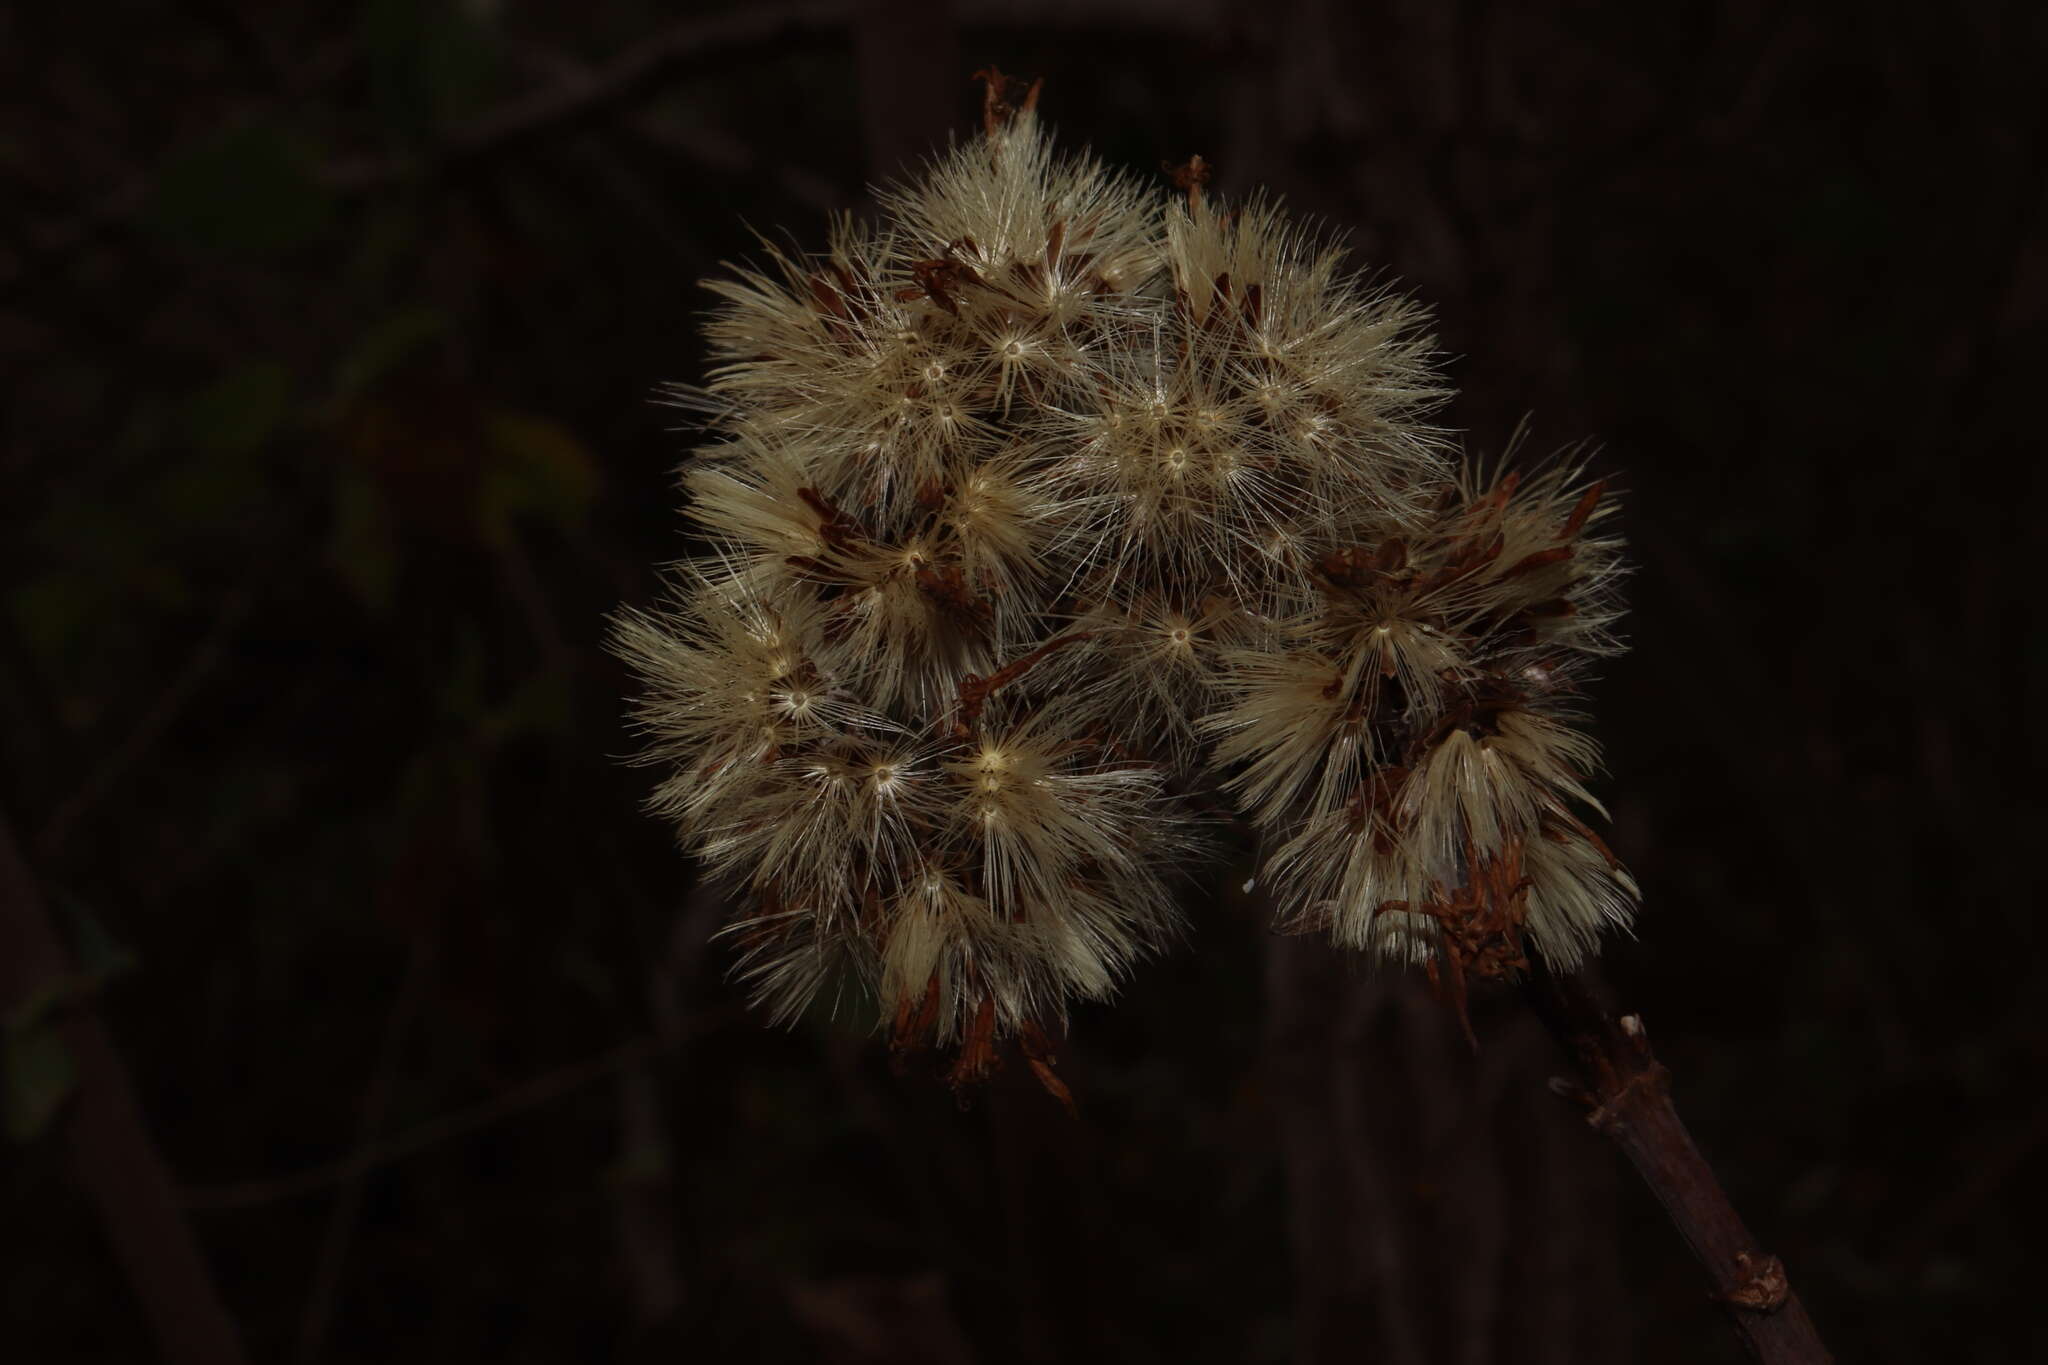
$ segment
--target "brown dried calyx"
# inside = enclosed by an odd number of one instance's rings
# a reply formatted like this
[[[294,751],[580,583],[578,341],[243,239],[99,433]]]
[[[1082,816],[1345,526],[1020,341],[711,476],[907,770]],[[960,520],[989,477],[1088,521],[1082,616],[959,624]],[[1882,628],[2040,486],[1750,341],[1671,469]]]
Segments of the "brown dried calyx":
[[[1167,170],[1175,187],[1186,193],[1190,212],[1198,209],[1202,203],[1204,187],[1212,180],[1214,167],[1199,154],[1192,154],[1187,161],[1177,166],[1168,166]],[[1221,294],[1228,295],[1228,274],[1219,280]]]
[[[959,688],[959,716],[954,727],[955,737],[964,739],[971,733],[992,695],[1017,679],[1056,650],[1091,636],[1093,632],[1083,630],[1057,636],[985,677],[969,674],[964,677]]]
[[[983,994],[967,1027],[951,1066],[946,1070],[946,1081],[964,1107],[974,1089],[988,1082],[1004,1061],[1002,1042],[997,1035],[994,997]],[[936,974],[928,982],[924,995],[915,1005],[909,997],[900,1001],[891,1032],[890,1048],[899,1068],[909,1056],[923,1050],[936,1026],[943,992]],[[1055,1071],[1058,1060],[1051,1040],[1037,1021],[1025,1021],[1011,1041],[1040,1085],[1073,1117],[1078,1117],[1078,1108],[1072,1092]]]
[[[1467,881],[1450,893],[1437,885],[1430,900],[1422,903],[1390,902],[1380,906],[1377,913],[1397,912],[1427,916],[1437,921],[1437,951],[1423,964],[1433,989],[1455,1012],[1467,1040],[1476,1051],[1478,1044],[1468,1014],[1468,979],[1511,980],[1530,967],[1523,941],[1527,896],[1533,881],[1523,874],[1521,844],[1510,839],[1497,855],[1480,855],[1468,841],[1466,847]]]
[[[1043,83],[1043,77],[1031,81],[1019,97],[1018,90],[1023,84],[1020,78],[1007,76],[992,64],[976,72],[972,78],[984,84],[984,127],[987,134],[993,137],[1006,127],[1021,113],[1034,112]]]

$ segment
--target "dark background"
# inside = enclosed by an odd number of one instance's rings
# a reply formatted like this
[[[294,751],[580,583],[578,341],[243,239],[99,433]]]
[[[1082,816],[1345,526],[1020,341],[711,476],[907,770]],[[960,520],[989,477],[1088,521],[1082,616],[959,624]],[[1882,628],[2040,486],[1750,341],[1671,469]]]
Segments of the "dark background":
[[[1530,414],[1532,451],[1593,437],[1621,479],[1636,562],[1629,653],[1595,691],[1617,847],[1645,886],[1638,939],[1613,945],[1606,971],[1650,1025],[1698,1138],[1844,1361],[2029,1359],[2048,1118],[2040,892],[2039,429],[2047,291],[2043,7],[1423,3],[807,3],[683,11],[630,0],[317,3],[184,2],[21,6],[0,20],[0,810],[22,857],[7,913],[45,912],[98,990],[72,1002],[105,1018],[209,1269],[255,1361],[1734,1361],[1700,1275],[1646,1193],[1543,1082],[1563,1064],[1510,997],[1476,1003],[1477,1056],[1425,990],[1266,929],[1241,895],[1195,894],[1192,945],[1075,1017],[1061,1068],[1083,1103],[1072,1123],[1013,1066],[964,1113],[926,1067],[899,1079],[858,1017],[769,1030],[727,986],[717,907],[640,801],[603,614],[657,592],[656,563],[686,553],[671,476],[690,440],[653,386],[700,376],[701,279],[777,228],[817,245],[828,213],[974,117],[980,64],[1047,78],[1042,108],[1068,139],[1145,174],[1200,151],[1227,192],[1267,184],[1436,307],[1463,430],[1490,453]],[[154,1359],[150,1325],[86,1186],[61,1071],[21,1026],[9,1037],[11,1138],[0,1150],[0,1354],[21,1362]]]

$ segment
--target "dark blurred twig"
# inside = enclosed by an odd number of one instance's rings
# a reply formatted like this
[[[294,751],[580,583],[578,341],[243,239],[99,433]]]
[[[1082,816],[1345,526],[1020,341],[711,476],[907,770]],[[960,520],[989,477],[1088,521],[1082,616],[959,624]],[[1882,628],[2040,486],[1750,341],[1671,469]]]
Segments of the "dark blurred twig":
[[[183,8],[216,34],[263,86],[281,92],[294,91],[296,71],[281,41],[264,21],[263,11],[224,0],[186,0]]]
[[[536,134],[595,116],[639,97],[693,62],[715,60],[730,61],[737,51],[770,45],[784,47],[806,36],[843,32],[850,8],[843,0],[811,0],[803,3],[746,8],[718,16],[681,21],[650,35],[604,64],[577,75],[566,75],[549,88],[513,101],[458,128],[435,148],[428,160],[445,165],[500,152]],[[330,187],[345,194],[366,191],[411,174],[417,164],[410,159],[373,158],[329,165],[322,174]]]
[[[813,171],[791,162],[767,163],[757,142],[714,124],[670,116],[658,108],[638,111],[618,122],[622,133],[667,159],[680,159],[722,176],[768,179],[794,203],[821,215],[844,207],[831,181]],[[550,47],[530,43],[513,49],[523,65],[561,85],[589,82],[593,74],[588,66]]]
[[[1964,1222],[1991,1200],[2048,1144],[2048,1104],[2001,1133],[1998,1140],[1961,1167],[1970,1173],[1954,1188],[1905,1225],[1887,1262],[1901,1278],[1920,1271],[1951,1229]]]
[[[681,1190],[671,1168],[675,1144],[663,1075],[653,1064],[655,1052],[673,1054],[686,1044],[693,1031],[684,1007],[711,935],[726,911],[719,887],[700,880],[682,906],[670,916],[666,938],[648,968],[645,982],[656,1045],[624,1061],[619,1079],[622,1179],[618,1182],[616,1210],[620,1256],[638,1326],[648,1332],[678,1316],[688,1290],[677,1250],[685,1222]]]
[[[1576,1061],[1586,1088],[1578,1097],[1589,1106],[1587,1121],[1619,1146],[1657,1198],[1712,1280],[1715,1295],[1751,1357],[1765,1365],[1821,1365],[1832,1360],[1776,1257],[1766,1254],[1746,1228],[1673,1107],[1668,1073],[1652,1052],[1639,1015],[1615,1015],[1581,976],[1561,976],[1538,964],[1524,982],[1531,1005]]]
[[[545,131],[593,117],[641,96],[695,62],[730,60],[737,51],[768,46],[784,48],[802,37],[843,34],[851,11],[846,0],[806,0],[800,3],[752,7],[716,16],[678,21],[632,45],[604,65],[560,76],[549,87],[511,101],[454,129],[422,158],[375,156],[339,159],[320,168],[319,177],[329,190],[342,195],[365,194],[406,178],[426,164],[443,166],[501,152]],[[68,219],[30,225],[18,250],[14,282],[34,277],[41,262],[72,252],[138,216],[150,202],[159,174],[147,170]]]
[[[662,117],[651,110],[626,122],[625,132],[646,147],[666,157],[686,159],[696,167],[733,178],[766,178],[793,203],[819,215],[827,214],[844,206],[831,181],[811,170],[790,162],[766,163],[756,148],[729,131],[709,124],[698,124]]]
[[[212,1186],[188,1187],[184,1192],[184,1206],[199,1211],[219,1211],[260,1206],[317,1192],[355,1175],[390,1165],[451,1140],[477,1132],[514,1115],[548,1103],[625,1068],[645,1062],[664,1050],[654,1039],[638,1038],[598,1055],[548,1071],[487,1100],[425,1122],[389,1140],[374,1144],[346,1157],[283,1176]],[[685,1039],[697,1036],[711,1026],[707,1020],[694,1020]]]
[[[78,1178],[96,1207],[115,1254],[139,1299],[163,1357],[174,1365],[236,1365],[245,1358],[238,1330],[225,1308],[176,1197],[173,1178],[149,1134],[126,1067],[90,998],[73,998],[49,1006],[63,1012],[57,1035],[75,1071],[77,1085],[61,1128]],[[10,1012],[35,993],[76,979],[76,966],[53,925],[7,820],[0,816],[0,1004]]]
[[[122,741],[93,768],[83,782],[59,804],[37,833],[37,847],[45,857],[58,853],[81,818],[164,737],[210,677],[220,669],[230,646],[264,589],[273,583],[280,557],[276,551],[258,556],[243,580],[220,603],[204,636]]]
[[[431,937],[421,937],[413,947],[404,979],[390,1010],[378,1059],[362,1099],[358,1139],[366,1152],[388,1114],[404,1055],[404,1041],[426,996],[433,969],[434,946]],[[342,1188],[331,1208],[301,1326],[297,1358],[305,1365],[316,1360],[323,1349],[347,1249],[362,1202],[367,1164],[357,1157],[342,1176]]]
[[[1358,1209],[1351,1228],[1362,1247],[1381,1310],[1376,1356],[1395,1365],[1421,1365],[1428,1357],[1414,1272],[1392,1188],[1401,1175],[1369,1122],[1371,1103],[1364,1063],[1371,1025],[1388,1000],[1387,982],[1352,983],[1341,1008],[1341,1021],[1330,1074],[1328,1103],[1336,1121],[1331,1136],[1339,1146],[1342,1167]]]
[[[733,60],[737,52],[772,47],[780,54],[803,39],[842,38],[857,17],[852,0],[801,0],[679,21],[633,44],[604,64],[586,69],[563,59],[549,87],[515,99],[456,128],[421,156],[340,158],[321,167],[318,178],[333,192],[349,195],[371,192],[416,173],[423,163],[445,166],[503,152],[549,130],[589,119],[634,101],[694,64]],[[947,126],[947,83],[960,64],[951,7],[893,0],[866,0],[873,21],[859,25],[865,83],[871,93],[902,89],[866,129],[871,159],[882,174],[936,142]],[[156,174],[140,174],[70,219],[31,225],[15,278],[25,278],[38,261],[67,253],[139,214],[150,201]],[[1174,8],[1120,10],[1064,5],[1031,17],[1031,25],[1102,31],[1175,32],[1191,26]],[[653,135],[721,163],[734,159],[720,141],[659,130]],[[333,74],[339,63],[331,55],[294,83],[302,90]],[[799,172],[784,185],[805,200],[815,198],[818,189]],[[970,16],[981,22],[1000,23],[1011,17],[999,11]]]

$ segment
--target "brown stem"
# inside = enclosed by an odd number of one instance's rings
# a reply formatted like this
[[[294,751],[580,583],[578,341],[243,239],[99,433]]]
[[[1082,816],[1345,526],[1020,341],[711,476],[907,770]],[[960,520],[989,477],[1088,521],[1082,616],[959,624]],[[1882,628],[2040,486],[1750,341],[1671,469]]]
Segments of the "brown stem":
[[[61,1126],[76,1175],[97,1209],[116,1256],[142,1305],[163,1358],[175,1365],[237,1365],[245,1359],[237,1328],[226,1311],[174,1192],[174,1182],[150,1136],[128,1072],[102,1020],[88,998],[64,1004],[59,1036],[78,1078]],[[75,977],[76,966],[53,925],[7,821],[0,816],[0,1007],[11,1009],[37,991]]]
[[[1586,1088],[1578,1097],[1588,1105],[1587,1121],[1623,1150],[1711,1278],[1714,1294],[1751,1357],[1765,1365],[1821,1365],[1832,1360],[1776,1257],[1766,1254],[1751,1235],[1674,1109],[1667,1071],[1653,1054],[1639,1015],[1615,1015],[1581,976],[1560,976],[1535,963],[1524,984],[1531,1005],[1576,1061]]]

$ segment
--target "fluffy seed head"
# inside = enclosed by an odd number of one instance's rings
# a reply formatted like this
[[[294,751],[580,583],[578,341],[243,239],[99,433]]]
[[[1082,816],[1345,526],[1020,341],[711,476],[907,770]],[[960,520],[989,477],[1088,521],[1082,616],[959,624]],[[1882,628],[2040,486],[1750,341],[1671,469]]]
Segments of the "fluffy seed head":
[[[1194,161],[1174,198],[1053,148],[1031,109],[992,75],[987,128],[884,197],[878,226],[836,221],[817,256],[764,244],[764,262],[717,282],[709,390],[687,401],[715,415],[684,480],[705,554],[685,568],[668,607],[618,616],[613,643],[645,679],[636,719],[665,775],[653,803],[738,896],[739,969],[776,1018],[796,1017],[837,980],[872,991],[898,1045],[956,1044],[959,1080],[983,1075],[1011,1035],[1046,1077],[1042,1024],[1109,992],[1131,963],[1178,931],[1168,873],[1198,858],[1211,832],[1183,793],[1229,795],[1260,834],[1277,912],[1347,945],[1463,977],[1516,971],[1526,942],[1568,964],[1629,917],[1635,887],[1584,820],[1596,756],[1572,709],[1588,661],[1613,651],[1620,561],[1605,489],[1572,457],[1522,476],[1460,462],[1429,416],[1444,399],[1421,309],[1365,276],[1264,198],[1229,206],[1206,196]]]

